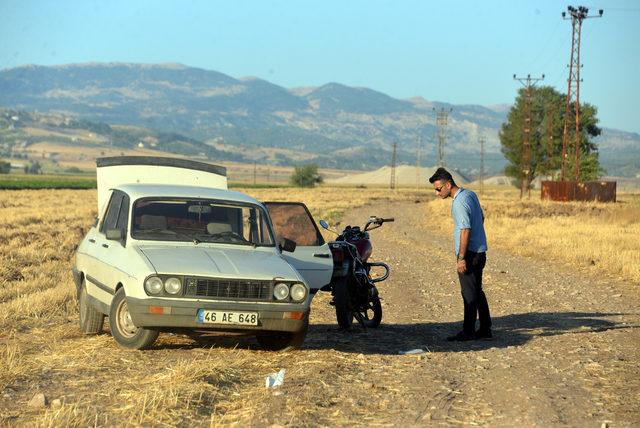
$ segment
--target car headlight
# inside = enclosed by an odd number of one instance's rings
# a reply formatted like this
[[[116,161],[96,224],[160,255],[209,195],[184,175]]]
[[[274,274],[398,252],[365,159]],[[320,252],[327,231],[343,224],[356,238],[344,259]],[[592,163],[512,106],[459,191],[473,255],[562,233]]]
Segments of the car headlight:
[[[163,288],[163,284],[161,279],[159,277],[153,276],[146,279],[144,286],[146,291],[150,294],[157,295],[161,293]]]
[[[289,294],[289,287],[287,284],[283,283],[279,283],[275,285],[273,294],[276,299],[279,300],[284,300],[288,298]]]
[[[179,279],[175,277],[171,277],[165,280],[164,287],[165,291],[169,294],[173,294],[174,295],[180,293],[182,286],[180,279]]]
[[[306,287],[301,283],[296,283],[292,285],[290,290],[291,298],[294,301],[302,301],[306,298],[307,291]]]

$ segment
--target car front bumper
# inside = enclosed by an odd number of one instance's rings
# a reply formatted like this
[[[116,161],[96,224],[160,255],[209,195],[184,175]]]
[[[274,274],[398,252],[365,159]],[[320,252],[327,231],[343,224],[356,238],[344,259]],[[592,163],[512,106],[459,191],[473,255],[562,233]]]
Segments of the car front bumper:
[[[139,327],[164,329],[177,328],[186,328],[228,331],[246,330],[253,331],[275,331],[298,332],[305,328],[309,317],[309,306],[298,304],[277,303],[263,304],[265,303],[192,300],[186,301],[179,299],[158,299],[152,298],[142,299],[127,297],[127,305],[134,324]],[[247,312],[254,312],[258,314],[258,325],[216,324],[199,322],[197,314],[199,309],[222,311]]]

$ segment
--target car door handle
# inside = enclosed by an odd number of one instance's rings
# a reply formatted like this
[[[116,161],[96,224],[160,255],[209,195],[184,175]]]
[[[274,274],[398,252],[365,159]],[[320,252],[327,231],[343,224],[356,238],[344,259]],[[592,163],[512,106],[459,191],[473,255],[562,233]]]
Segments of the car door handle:
[[[95,239],[91,238],[88,240],[90,243],[95,243],[96,242]]]
[[[103,242],[102,247],[107,248],[109,247],[109,245],[105,243],[104,244]]]
[[[325,258],[330,258],[331,256],[330,254],[322,253],[317,253],[313,254],[314,257]]]

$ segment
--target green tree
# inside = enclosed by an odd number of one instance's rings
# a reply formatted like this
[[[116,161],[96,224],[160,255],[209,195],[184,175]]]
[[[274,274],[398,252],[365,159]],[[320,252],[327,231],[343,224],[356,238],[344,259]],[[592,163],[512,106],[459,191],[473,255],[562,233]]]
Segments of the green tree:
[[[318,165],[313,164],[296,167],[295,166],[295,170],[290,179],[291,184],[300,187],[313,187],[317,184],[322,183],[323,179],[318,173]]]
[[[6,174],[10,173],[11,165],[11,163],[9,162],[4,161],[0,160],[0,174]]]
[[[549,86],[531,87],[531,104],[530,145],[531,157],[529,177],[531,181],[540,175],[556,177],[560,175],[562,152],[562,143],[564,127],[564,116],[566,104],[566,96]],[[508,162],[504,174],[514,178],[516,187],[521,187],[525,113],[525,89],[521,88],[514,104],[508,115],[507,120],[502,126],[499,134],[501,150]],[[591,138],[600,135],[601,130],[597,125],[597,108],[587,103],[582,103],[580,109],[581,126],[579,139],[580,153],[580,181],[586,181],[599,178],[604,173],[599,163],[597,147]],[[568,129],[566,176],[570,180],[574,179],[575,157],[575,129]],[[575,114],[572,107],[571,116]]]
[[[25,174],[41,174],[42,172],[42,167],[38,161],[34,162],[24,166],[24,170]]]

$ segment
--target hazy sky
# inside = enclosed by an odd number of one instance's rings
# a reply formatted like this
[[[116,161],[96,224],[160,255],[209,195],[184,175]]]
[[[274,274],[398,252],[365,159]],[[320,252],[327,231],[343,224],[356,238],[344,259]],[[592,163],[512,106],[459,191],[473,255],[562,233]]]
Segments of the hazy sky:
[[[566,93],[571,39],[571,23],[562,19],[561,14],[569,3],[554,1],[314,1],[92,1],[0,0],[0,68],[9,68],[26,64],[46,65],[87,62],[173,62],[218,71],[235,77],[256,76],[286,87],[316,86],[331,82],[368,87],[398,98],[421,96],[429,100],[465,104],[493,105],[512,102],[520,85],[511,76],[546,75],[544,82]],[[604,9],[603,18],[585,20],[582,29],[582,71],[581,100],[597,105],[602,126],[640,132],[640,83],[640,1],[615,0],[594,2],[574,4],[588,6],[595,15],[600,7]]]

